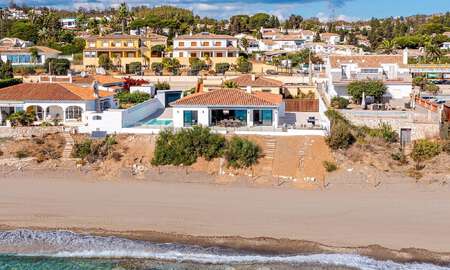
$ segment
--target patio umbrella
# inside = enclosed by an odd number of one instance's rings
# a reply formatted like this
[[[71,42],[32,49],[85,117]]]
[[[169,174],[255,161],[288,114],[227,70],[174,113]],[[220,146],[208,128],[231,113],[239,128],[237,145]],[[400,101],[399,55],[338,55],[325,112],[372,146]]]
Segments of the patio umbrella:
[[[361,106],[364,110],[366,107],[366,103],[365,92],[363,92],[362,97]]]

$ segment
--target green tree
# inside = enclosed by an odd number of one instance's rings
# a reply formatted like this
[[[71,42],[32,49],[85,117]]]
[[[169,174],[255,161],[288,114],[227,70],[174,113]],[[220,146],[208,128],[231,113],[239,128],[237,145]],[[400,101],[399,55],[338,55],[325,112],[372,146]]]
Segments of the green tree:
[[[241,39],[241,43],[240,41],[242,48],[243,46],[244,51],[248,51],[247,50],[249,46],[249,42],[245,37]]]
[[[430,83],[425,86],[425,91],[430,93],[434,95],[437,95],[439,93],[440,89],[438,85],[431,83]]]
[[[259,158],[262,154],[261,148],[255,143],[244,138],[238,137],[233,137],[228,144],[228,146],[225,152],[225,157],[227,161],[229,166],[233,168],[247,168],[257,163]]]
[[[223,74],[230,69],[230,64],[228,63],[216,63],[215,68],[216,73]]]
[[[237,70],[242,73],[248,73],[252,71],[252,63],[246,58],[242,56],[240,56],[237,61]]]
[[[130,16],[130,14],[127,6],[125,2],[121,3],[117,11],[116,16],[117,20],[121,23],[121,27],[122,33],[126,33],[127,22]]]
[[[100,54],[98,62],[100,67],[104,68],[106,70],[110,70],[112,66],[112,62],[108,54]]]
[[[425,77],[421,77],[421,76],[419,77],[415,77],[412,82],[412,85],[415,87],[419,87],[421,92],[425,90],[425,87],[428,83],[427,79]]]
[[[13,68],[11,62],[9,61],[3,62],[0,58],[0,80],[10,79],[13,78]]]
[[[288,29],[299,29],[301,26],[302,20],[303,22],[303,17],[299,15],[293,15],[292,13],[288,19],[285,23],[285,28]]]
[[[8,120],[10,121],[12,126],[28,126],[32,124],[35,120],[36,119],[35,114],[34,112],[18,111],[8,116],[7,119]]]
[[[429,61],[434,62],[438,62],[440,58],[441,58],[443,54],[438,45],[434,44],[433,44],[430,42],[425,45],[425,55],[428,60]]]
[[[33,64],[36,64],[39,54],[38,50],[36,49],[38,48],[33,47],[31,49],[30,47],[29,53],[30,51],[31,60]]]
[[[441,150],[441,147],[439,143],[431,141],[426,139],[422,139],[415,142],[411,153],[411,157],[416,163],[416,169],[420,169],[421,168],[421,164],[422,162],[430,159],[440,154]]]
[[[225,81],[223,83],[223,88],[239,88],[239,86],[237,82],[229,80]]]
[[[360,102],[362,97],[362,96],[364,92],[366,96],[372,96],[376,99],[378,99],[386,92],[387,88],[382,81],[376,80],[364,80],[360,81],[354,81],[349,84],[347,88],[348,94],[352,96],[355,101]]]
[[[379,46],[378,45],[378,49],[381,53],[386,54],[393,54],[395,51],[397,47],[397,46],[394,40],[383,40]]]

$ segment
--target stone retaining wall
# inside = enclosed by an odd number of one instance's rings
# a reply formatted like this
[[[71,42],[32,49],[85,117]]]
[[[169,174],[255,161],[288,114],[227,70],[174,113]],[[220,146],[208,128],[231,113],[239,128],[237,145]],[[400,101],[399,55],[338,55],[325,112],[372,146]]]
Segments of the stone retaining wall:
[[[63,127],[61,126],[53,126],[49,127],[0,127],[0,138],[9,138],[20,139],[29,138],[33,136],[38,136],[36,137],[42,136],[46,134],[51,134],[61,132],[63,132]]]

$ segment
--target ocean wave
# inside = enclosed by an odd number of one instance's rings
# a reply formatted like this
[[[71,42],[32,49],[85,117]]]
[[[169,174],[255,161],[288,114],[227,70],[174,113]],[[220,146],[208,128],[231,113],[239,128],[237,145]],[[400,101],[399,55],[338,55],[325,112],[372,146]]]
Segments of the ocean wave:
[[[49,231],[13,230],[0,232],[0,250],[15,250],[15,255],[26,256],[38,256],[80,258],[130,258],[147,259],[216,264],[263,264],[276,263],[295,264],[316,263],[326,265],[336,265],[359,268],[365,270],[389,270],[393,269],[400,270],[450,270],[450,267],[437,266],[429,264],[413,263],[403,264],[390,261],[380,261],[354,254],[320,254],[275,256],[252,254],[240,252],[234,250],[218,248],[205,248],[197,246],[172,243],[161,244],[144,241],[138,241],[115,237],[105,237],[80,234],[68,231]]]

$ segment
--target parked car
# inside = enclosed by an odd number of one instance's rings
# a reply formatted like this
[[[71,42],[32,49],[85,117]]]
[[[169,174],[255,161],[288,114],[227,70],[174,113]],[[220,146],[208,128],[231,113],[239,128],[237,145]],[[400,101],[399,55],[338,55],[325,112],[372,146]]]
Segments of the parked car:
[[[266,70],[266,75],[278,75],[279,73],[277,71],[269,69],[270,70]]]

